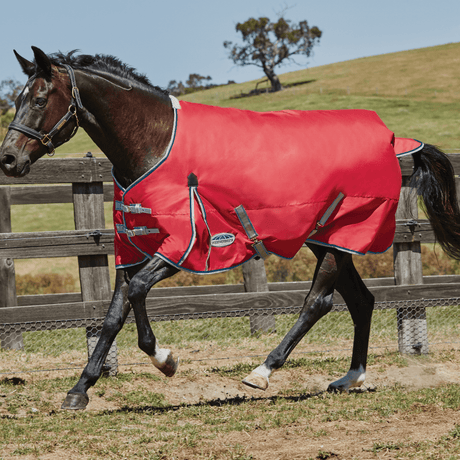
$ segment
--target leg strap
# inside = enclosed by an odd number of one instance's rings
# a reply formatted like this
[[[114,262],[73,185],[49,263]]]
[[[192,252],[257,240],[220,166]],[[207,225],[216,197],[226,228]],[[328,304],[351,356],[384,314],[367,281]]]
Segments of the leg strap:
[[[242,205],[241,205],[234,209],[249,239],[253,241],[252,245],[258,256],[265,260],[272,254],[265,248],[265,247],[262,241],[258,240],[258,234],[248,216],[246,211]]]

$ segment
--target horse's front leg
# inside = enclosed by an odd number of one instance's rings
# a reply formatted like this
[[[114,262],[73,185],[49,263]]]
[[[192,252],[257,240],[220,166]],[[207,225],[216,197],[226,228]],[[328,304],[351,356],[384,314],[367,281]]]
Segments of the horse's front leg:
[[[62,405],[62,409],[77,410],[85,409],[89,401],[87,390],[96,383],[102,372],[102,368],[112,344],[116,336],[121,329],[131,308],[128,298],[128,286],[127,273],[123,270],[117,270],[115,289],[111,303],[104,321],[100,337],[94,351],[89,360],[77,384],[69,391]]]
[[[178,269],[155,256],[140,270],[132,276],[129,285],[128,297],[134,311],[138,334],[138,342],[140,349],[148,355],[155,366],[168,377],[172,377],[176,372],[179,360],[175,361],[170,350],[160,348],[152,331],[145,307],[145,301],[148,293],[152,286],[160,281],[173,275],[179,271]]]
[[[243,381],[246,385],[256,388],[264,390],[268,388],[270,375],[284,364],[290,354],[299,342],[317,321],[331,310],[333,303],[333,296],[334,286],[343,263],[343,259],[349,255],[343,253],[335,250],[330,250],[323,247],[319,247],[315,254],[318,258],[318,262],[315,273],[311,289],[305,300],[303,308],[297,321],[278,346],[269,355],[263,364],[257,368],[247,377]]]

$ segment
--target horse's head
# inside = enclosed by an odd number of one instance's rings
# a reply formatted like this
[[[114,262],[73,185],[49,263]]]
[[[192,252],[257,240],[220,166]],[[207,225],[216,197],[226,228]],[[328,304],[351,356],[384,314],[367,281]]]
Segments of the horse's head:
[[[24,88],[16,100],[16,114],[0,149],[0,167],[6,175],[16,177],[25,176],[30,170],[30,165],[45,154],[53,154],[55,148],[68,140],[74,133],[79,124],[76,114],[77,109],[81,104],[75,82],[73,71],[70,67],[59,67],[53,64],[48,56],[37,48],[33,47],[35,59],[34,63],[28,61],[15,52],[17,58],[24,72],[29,78]]]

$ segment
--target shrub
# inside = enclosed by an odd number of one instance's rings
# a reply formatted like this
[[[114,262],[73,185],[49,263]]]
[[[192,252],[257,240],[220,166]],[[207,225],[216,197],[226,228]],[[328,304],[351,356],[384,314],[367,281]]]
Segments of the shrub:
[[[14,117],[14,112],[12,111],[8,111],[8,112],[4,114],[0,114],[0,141],[2,141],[6,134],[7,133],[9,124],[10,124]]]
[[[33,275],[29,274],[16,276],[16,285],[17,295],[49,294],[54,293],[58,293],[75,292],[76,288],[75,278],[71,274],[61,275],[63,274],[44,273]]]

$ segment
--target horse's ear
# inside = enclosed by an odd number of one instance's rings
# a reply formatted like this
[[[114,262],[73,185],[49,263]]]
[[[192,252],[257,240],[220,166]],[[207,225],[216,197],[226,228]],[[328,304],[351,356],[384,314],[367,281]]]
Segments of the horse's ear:
[[[13,50],[16,57],[24,73],[29,77],[33,76],[35,66],[34,65],[34,64],[21,56],[14,50]]]
[[[47,55],[41,50],[39,48],[32,46],[32,50],[33,50],[37,67],[41,69],[45,74],[47,76],[51,77],[51,62]]]

